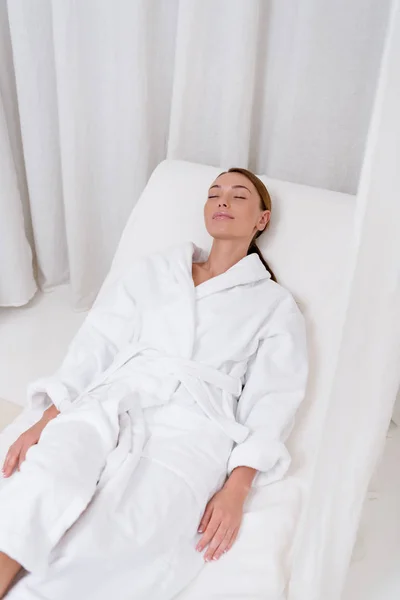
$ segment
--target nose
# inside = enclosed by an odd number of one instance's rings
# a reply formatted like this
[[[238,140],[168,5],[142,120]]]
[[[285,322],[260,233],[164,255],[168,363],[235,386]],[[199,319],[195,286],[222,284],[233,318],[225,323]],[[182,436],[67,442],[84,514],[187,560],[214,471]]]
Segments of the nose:
[[[228,197],[224,195],[219,198],[218,206],[222,208],[229,208],[230,205]]]

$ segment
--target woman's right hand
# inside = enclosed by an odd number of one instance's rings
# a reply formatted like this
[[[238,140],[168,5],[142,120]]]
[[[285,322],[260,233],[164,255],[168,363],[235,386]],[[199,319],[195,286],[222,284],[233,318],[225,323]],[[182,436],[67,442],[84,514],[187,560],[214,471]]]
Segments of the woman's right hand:
[[[25,460],[28,449],[32,446],[37,444],[44,429],[48,422],[59,414],[56,408],[53,406],[44,412],[42,418],[36,423],[18,437],[18,438],[10,447],[6,456],[2,471],[5,478],[11,476],[15,469],[19,469],[21,464]]]

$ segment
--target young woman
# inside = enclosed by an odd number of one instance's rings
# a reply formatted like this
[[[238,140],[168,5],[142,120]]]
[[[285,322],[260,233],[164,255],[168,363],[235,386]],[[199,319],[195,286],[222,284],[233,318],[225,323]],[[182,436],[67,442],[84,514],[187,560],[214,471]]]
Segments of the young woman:
[[[10,438],[17,439],[6,452],[0,489],[0,595],[11,599],[69,600],[73,597],[97,600],[170,600],[194,578],[206,561],[219,559],[234,543],[240,527],[245,500],[252,486],[265,485],[283,477],[290,462],[284,443],[305,390],[307,367],[304,321],[290,293],[279,285],[254,242],[269,223],[272,205],[266,187],[255,175],[243,169],[229,169],[212,182],[204,210],[206,228],[214,240],[209,255],[190,242],[136,262],[124,277],[103,290],[71,345],[61,367],[55,376],[35,382],[29,389],[31,428],[21,434],[16,423],[1,436],[4,447]]]

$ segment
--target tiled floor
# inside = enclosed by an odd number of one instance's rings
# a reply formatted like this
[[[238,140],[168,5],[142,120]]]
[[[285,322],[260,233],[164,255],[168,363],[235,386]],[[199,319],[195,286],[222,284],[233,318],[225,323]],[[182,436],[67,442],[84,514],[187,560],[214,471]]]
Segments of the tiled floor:
[[[59,364],[70,340],[84,319],[84,313],[76,313],[70,308],[68,288],[60,287],[54,292],[44,295],[39,295],[26,307],[18,309],[0,309],[0,429],[16,415],[21,408],[13,403],[24,405],[26,384],[37,377],[52,373]],[[343,600],[400,600],[400,427],[391,429],[381,464],[374,481],[373,491],[366,500],[362,523],[362,534],[355,554],[356,558],[350,569]]]

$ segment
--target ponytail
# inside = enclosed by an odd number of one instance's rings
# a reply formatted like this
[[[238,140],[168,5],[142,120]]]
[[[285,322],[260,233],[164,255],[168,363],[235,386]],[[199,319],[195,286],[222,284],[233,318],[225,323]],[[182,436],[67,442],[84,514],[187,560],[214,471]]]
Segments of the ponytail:
[[[270,267],[267,262],[264,258],[259,248],[256,243],[255,238],[253,238],[248,250],[247,255],[253,254],[257,254],[259,258],[263,265],[270,274],[271,278],[274,282],[278,282],[273,271]]]

